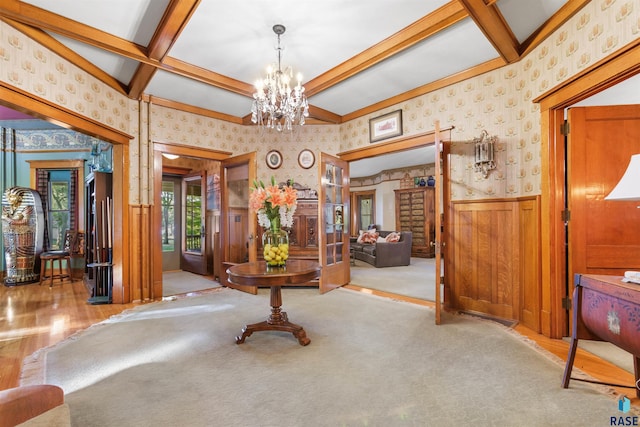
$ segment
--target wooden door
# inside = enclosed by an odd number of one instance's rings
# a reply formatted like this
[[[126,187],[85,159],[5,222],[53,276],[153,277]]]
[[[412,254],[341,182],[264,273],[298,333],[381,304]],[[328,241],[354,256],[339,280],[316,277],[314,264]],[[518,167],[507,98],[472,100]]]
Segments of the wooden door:
[[[569,292],[573,291],[573,274],[594,274],[623,275],[625,270],[640,270],[640,211],[638,202],[605,201],[604,199],[615,186],[627,168],[631,155],[640,153],[640,105],[624,105],[626,106],[584,107],[570,109],[568,117],[570,131],[568,137],[568,207],[571,215],[568,224],[569,246]]]
[[[319,252],[322,269],[319,286],[320,292],[324,293],[348,283],[350,276],[350,261],[349,252],[350,220],[349,171],[348,163],[325,153],[321,153],[319,167],[319,196],[318,200],[320,236],[320,248]]]
[[[226,271],[229,265],[257,261],[257,220],[255,212],[249,210],[249,202],[250,188],[256,177],[256,152],[226,159],[222,161],[222,172],[220,180],[221,196],[220,238],[221,248],[220,265],[217,269],[220,273],[220,284],[257,295],[257,287],[237,286],[228,282]]]
[[[208,265],[206,257],[208,241],[207,237],[207,229],[205,219],[206,197],[206,172],[202,171],[197,173],[185,176],[182,180],[182,216],[181,227],[182,238],[181,269],[187,271],[197,274],[203,275],[210,274],[207,270]]]
[[[162,179],[162,187],[160,192],[161,214],[162,225],[161,232],[162,258],[162,271],[171,271],[180,270],[181,257],[182,227],[182,211],[181,207],[182,193],[182,180],[178,177],[165,175]]]
[[[444,245],[442,232],[443,228],[441,212],[443,207],[441,203],[444,199],[443,190],[444,183],[449,181],[442,179],[442,174],[444,155],[443,145],[440,136],[439,122],[436,120],[435,127],[435,198],[434,203],[435,219],[434,223],[435,227],[434,241],[429,243],[435,248],[435,276],[434,280],[435,288],[435,325],[441,324],[441,315],[442,303],[441,284],[444,284],[444,272],[442,268],[442,249]]]

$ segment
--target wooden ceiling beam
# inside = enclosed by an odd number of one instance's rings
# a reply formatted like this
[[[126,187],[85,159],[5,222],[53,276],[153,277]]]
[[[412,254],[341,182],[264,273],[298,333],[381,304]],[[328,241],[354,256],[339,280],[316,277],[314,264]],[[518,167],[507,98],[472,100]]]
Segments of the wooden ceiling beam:
[[[504,59],[497,57],[496,59],[490,60],[466,70],[441,79],[424,85],[403,93],[342,116],[342,122],[346,122],[375,112],[409,100],[414,98],[472,78],[502,67],[506,65]]]
[[[496,49],[501,57],[508,63],[512,63],[518,61],[520,57],[520,46],[518,41],[504,19],[504,18],[495,4],[486,5],[484,0],[458,0],[467,11],[469,15],[474,21]]]
[[[242,119],[238,117],[198,107],[192,105],[153,96],[148,96],[147,100],[152,104],[195,114],[236,124],[242,124]]]
[[[252,98],[255,91],[254,86],[250,84],[201,68],[171,57],[167,56],[163,61],[161,69],[190,78],[242,95]]]
[[[149,58],[160,62],[168,53],[180,34],[187,24],[201,0],[171,0],[151,40],[147,49]],[[135,99],[140,97],[150,82],[157,69],[155,65],[141,63],[134,74],[129,85],[129,96]]]
[[[456,0],[450,2],[428,15],[422,18],[390,37],[358,54],[350,59],[304,84],[306,95],[310,97],[321,92],[390,57],[443,30],[467,17],[467,13]]]
[[[13,0],[3,0],[0,4],[0,16],[37,28],[55,33],[105,50],[137,61],[158,64],[158,61],[153,61],[148,58],[146,48],[121,38],[78,22],[47,11],[24,2]]]

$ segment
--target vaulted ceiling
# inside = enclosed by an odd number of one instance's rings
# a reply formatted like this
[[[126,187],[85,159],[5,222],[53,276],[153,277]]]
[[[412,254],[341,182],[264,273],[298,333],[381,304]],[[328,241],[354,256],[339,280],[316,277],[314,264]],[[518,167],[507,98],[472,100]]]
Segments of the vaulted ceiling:
[[[303,83],[311,106],[309,123],[341,123],[445,86],[517,61],[583,7],[590,0],[380,0],[324,1],[246,0],[224,1],[202,0],[3,0],[0,6],[0,18],[108,85],[132,99],[147,97],[157,104],[170,106],[237,123],[249,124],[254,81],[262,77],[267,66],[276,60],[274,24],[283,24],[287,29],[281,39],[284,49],[282,63],[303,74]]]

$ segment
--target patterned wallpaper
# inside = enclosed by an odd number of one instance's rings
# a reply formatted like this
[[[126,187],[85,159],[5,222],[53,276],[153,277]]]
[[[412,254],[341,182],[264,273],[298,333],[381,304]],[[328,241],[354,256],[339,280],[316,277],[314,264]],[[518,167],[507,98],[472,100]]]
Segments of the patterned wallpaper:
[[[440,128],[455,127],[451,133],[452,143],[451,175],[453,200],[514,197],[541,194],[540,124],[539,107],[532,100],[627,44],[640,36],[640,6],[636,0],[593,0],[548,39],[519,62],[416,98],[344,124],[341,128],[341,151],[368,146],[368,119],[402,108],[404,135],[416,134],[434,129],[436,120],[440,121]],[[497,169],[491,172],[486,180],[473,171],[474,148],[471,140],[479,135],[486,129],[489,135],[498,137],[496,148]]]
[[[153,151],[149,141],[170,142],[230,151],[236,154],[258,151],[258,177],[266,179],[273,174],[279,182],[289,178],[312,187],[317,183],[316,168],[302,169],[297,165],[297,155],[304,147],[313,150],[318,163],[320,150],[331,154],[368,145],[368,119],[399,109],[403,109],[403,132],[405,136],[432,130],[437,119],[442,128],[452,126],[452,196],[454,200],[522,196],[540,194],[540,121],[538,105],[531,102],[534,98],[575,75],[640,36],[640,8],[635,0],[593,0],[543,43],[519,62],[354,120],[341,125],[314,126],[308,125],[291,134],[262,133],[254,127],[237,125],[152,105],[150,109],[144,102],[130,100],[39,45],[5,23],[0,22],[0,80],[92,119],[134,136],[130,146],[130,200],[132,204],[152,202]],[[497,168],[485,179],[477,175],[472,169],[473,153],[472,139],[479,136],[483,130],[498,137],[497,152]],[[274,171],[267,167],[264,158],[269,149],[278,149],[283,156],[283,166]]]

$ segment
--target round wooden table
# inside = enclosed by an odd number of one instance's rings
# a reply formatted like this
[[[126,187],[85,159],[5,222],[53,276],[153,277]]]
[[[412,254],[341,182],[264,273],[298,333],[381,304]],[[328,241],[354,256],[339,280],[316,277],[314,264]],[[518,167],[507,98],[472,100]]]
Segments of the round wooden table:
[[[289,322],[286,312],[281,311],[282,301],[281,286],[294,286],[306,283],[319,277],[322,269],[317,262],[306,260],[288,260],[285,267],[277,268],[268,268],[264,261],[254,262],[235,265],[227,268],[228,281],[234,285],[245,286],[270,287],[270,295],[271,314],[266,321],[248,325],[243,328],[241,336],[236,337],[236,343],[240,344],[255,331],[273,330],[291,332],[298,340],[300,345],[307,346],[310,342],[302,326]]]

